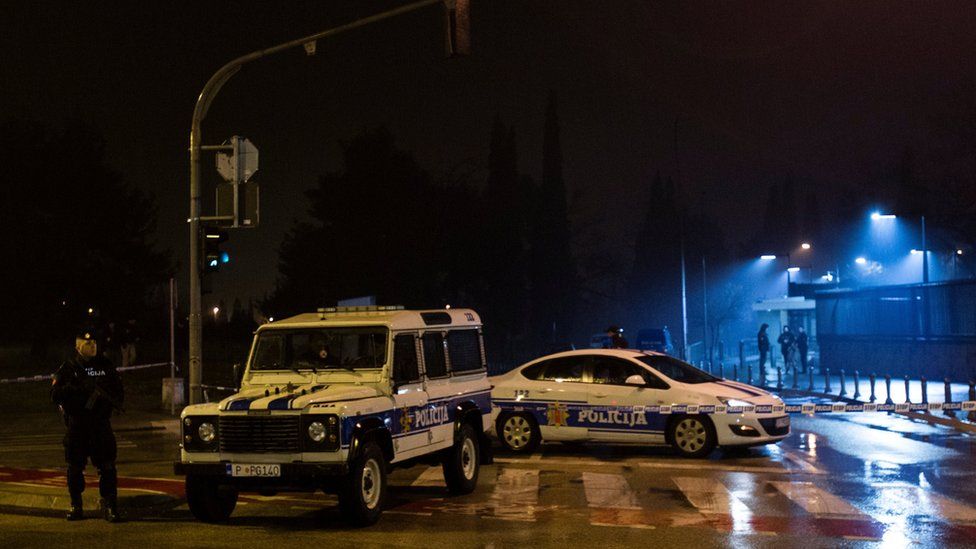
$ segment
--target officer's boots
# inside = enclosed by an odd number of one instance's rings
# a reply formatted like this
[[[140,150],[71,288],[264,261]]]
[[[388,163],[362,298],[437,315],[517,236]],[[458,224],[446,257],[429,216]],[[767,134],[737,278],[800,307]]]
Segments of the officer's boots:
[[[121,522],[121,516],[119,513],[116,498],[112,497],[113,498],[105,498],[101,499],[101,506],[105,520],[111,523]]]
[[[75,521],[84,519],[84,515],[82,501],[79,497],[78,499],[72,498],[71,505],[69,511],[66,516],[67,521]]]

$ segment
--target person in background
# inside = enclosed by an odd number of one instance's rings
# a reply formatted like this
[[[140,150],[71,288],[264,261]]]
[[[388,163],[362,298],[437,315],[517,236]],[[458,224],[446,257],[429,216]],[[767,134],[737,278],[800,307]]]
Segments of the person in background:
[[[777,341],[781,347],[781,352],[784,362],[784,371],[789,372],[791,366],[795,368],[794,360],[796,340],[788,325],[783,327],[783,330]]]
[[[625,349],[629,347],[628,342],[623,335],[623,329],[615,325],[612,325],[607,328],[606,332],[611,341],[610,348],[617,349]]]
[[[798,333],[796,337],[796,345],[799,356],[800,365],[802,369],[802,373],[807,373],[808,363],[808,337],[803,326],[798,327]]]
[[[765,364],[770,348],[770,342],[766,331],[770,325],[764,322],[761,326],[757,335],[757,343],[759,354],[759,369],[761,370],[765,368]]]
[[[102,511],[107,522],[116,522],[120,520],[117,504],[116,440],[109,420],[113,409],[120,409],[124,394],[121,377],[103,351],[104,341],[95,326],[88,325],[79,330],[75,342],[76,354],[60,366],[52,379],[51,398],[60,410],[66,426],[66,434],[63,441],[67,466],[67,486],[71,502],[66,518],[71,521],[84,519],[82,494],[85,488],[84,470],[89,458],[98,471]]]

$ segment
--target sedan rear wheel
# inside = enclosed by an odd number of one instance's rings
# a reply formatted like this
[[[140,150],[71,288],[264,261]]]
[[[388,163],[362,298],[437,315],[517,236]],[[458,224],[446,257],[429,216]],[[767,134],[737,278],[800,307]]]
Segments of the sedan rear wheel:
[[[716,445],[716,435],[710,422],[700,416],[684,416],[671,421],[669,439],[674,449],[682,456],[692,458],[700,458],[709,455]]]
[[[531,453],[536,449],[541,441],[541,436],[535,420],[529,415],[522,413],[512,413],[514,414],[503,415],[498,421],[496,428],[500,440],[505,447],[514,453]]]

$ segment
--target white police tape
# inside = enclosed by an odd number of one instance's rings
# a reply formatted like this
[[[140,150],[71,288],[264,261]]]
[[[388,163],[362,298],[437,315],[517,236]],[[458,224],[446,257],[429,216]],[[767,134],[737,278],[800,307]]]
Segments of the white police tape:
[[[976,401],[965,401],[961,402],[937,403],[859,403],[853,404],[839,403],[821,404],[813,403],[770,405],[729,406],[723,405],[673,405],[635,406],[635,412],[642,412],[664,414],[736,414],[747,413],[768,414],[797,413],[804,414],[833,413],[888,412],[898,413],[924,411],[976,411]]]
[[[24,376],[13,378],[0,379],[0,384],[32,382],[49,380],[53,378],[55,374],[40,374],[42,375],[28,376]],[[122,367],[117,368],[117,371],[128,371],[139,370],[156,367],[169,366],[169,362],[157,363],[137,365]]]

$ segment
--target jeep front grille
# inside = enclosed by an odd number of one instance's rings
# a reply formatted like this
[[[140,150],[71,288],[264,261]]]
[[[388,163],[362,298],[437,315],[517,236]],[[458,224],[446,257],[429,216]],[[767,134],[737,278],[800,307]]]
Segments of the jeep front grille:
[[[219,444],[221,452],[238,453],[300,453],[299,422],[299,416],[294,415],[289,416],[223,416],[219,418]]]

